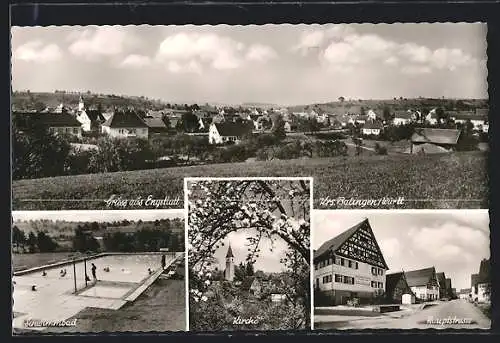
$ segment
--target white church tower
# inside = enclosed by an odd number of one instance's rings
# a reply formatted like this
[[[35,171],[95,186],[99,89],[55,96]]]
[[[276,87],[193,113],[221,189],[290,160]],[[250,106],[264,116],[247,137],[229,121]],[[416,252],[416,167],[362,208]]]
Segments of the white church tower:
[[[224,279],[232,282],[234,278],[234,257],[232,251],[230,244],[226,255],[226,268],[224,272]]]
[[[85,106],[83,100],[84,99],[80,96],[78,107],[78,112],[83,112],[85,110]]]

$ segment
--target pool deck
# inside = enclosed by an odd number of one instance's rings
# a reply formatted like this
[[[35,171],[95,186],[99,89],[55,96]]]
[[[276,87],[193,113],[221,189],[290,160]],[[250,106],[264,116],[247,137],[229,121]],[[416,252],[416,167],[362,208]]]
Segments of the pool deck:
[[[17,296],[13,295],[13,300],[21,304],[16,307],[13,302],[13,311],[18,313],[16,318],[13,318],[12,328],[26,329],[25,320],[61,321],[66,320],[74,316],[84,309],[89,307],[118,310],[128,302],[134,301],[153,283],[157,280],[159,276],[182,256],[178,254],[168,262],[164,269],[160,268],[140,282],[136,284],[137,288],[131,288],[131,293],[127,293],[125,298],[108,297],[104,294],[100,297],[86,296],[70,293],[67,288],[42,287],[38,290],[34,292],[28,289],[23,289],[19,290]],[[21,272],[18,276],[30,277],[26,274],[38,271],[63,264],[50,264],[52,265],[35,268],[31,268],[29,272],[25,271]],[[45,328],[29,328],[38,331],[43,331]],[[98,257],[94,255],[92,258]]]

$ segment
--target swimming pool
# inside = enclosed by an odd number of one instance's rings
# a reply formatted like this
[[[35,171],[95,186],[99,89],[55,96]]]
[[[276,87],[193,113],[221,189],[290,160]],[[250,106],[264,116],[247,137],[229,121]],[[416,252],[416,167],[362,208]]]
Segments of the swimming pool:
[[[67,264],[54,266],[49,266],[26,272],[19,273],[13,277],[13,311],[22,314],[13,319],[13,327],[24,328],[24,320],[64,320],[74,315],[86,307],[108,308],[117,309],[126,304],[126,296],[140,288],[142,284],[148,283],[161,274],[161,253],[143,254],[105,254],[82,261]],[[97,282],[85,282],[85,272],[92,281],[92,262],[96,267]],[[170,253],[165,255],[167,267],[181,255]],[[66,270],[65,276],[60,275],[61,270]],[[76,285],[77,291],[75,294],[75,278],[76,274]],[[31,290],[34,285],[37,291]]]

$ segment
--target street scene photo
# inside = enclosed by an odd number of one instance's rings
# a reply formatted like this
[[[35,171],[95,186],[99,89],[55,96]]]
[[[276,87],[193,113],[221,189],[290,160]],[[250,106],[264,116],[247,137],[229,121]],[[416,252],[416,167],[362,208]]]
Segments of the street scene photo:
[[[147,332],[186,331],[184,240],[185,236],[183,210],[132,211],[21,211],[12,213],[12,262],[13,266],[12,287],[13,334],[18,335],[45,333]]]
[[[157,209],[182,208],[183,177],[313,177],[315,182],[314,209],[449,209],[488,209],[488,188],[487,165],[489,121],[486,40],[487,25],[483,23],[412,23],[366,24],[287,25],[171,25],[12,27],[12,92],[11,97],[13,210],[124,209]]]
[[[355,211],[320,211],[313,211],[314,287],[314,329],[324,330],[391,329],[491,329],[491,288],[489,215],[487,210],[442,210],[424,211],[420,210],[380,211],[375,210]]]
[[[189,318],[189,331],[200,331],[308,330],[311,325],[310,265],[310,211],[312,199],[312,182],[311,178],[289,179],[196,179],[186,178],[188,220]]]

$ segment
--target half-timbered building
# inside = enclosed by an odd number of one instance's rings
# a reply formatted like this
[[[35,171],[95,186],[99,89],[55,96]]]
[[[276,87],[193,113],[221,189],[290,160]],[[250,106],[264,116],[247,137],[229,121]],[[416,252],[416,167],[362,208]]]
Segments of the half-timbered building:
[[[367,218],[361,222],[337,236],[323,243],[314,253],[314,279],[316,292],[321,292],[331,305],[345,304],[348,300],[356,298],[362,303],[371,303],[375,297],[380,296],[384,293],[386,279],[385,274],[388,268],[369,222]]]

